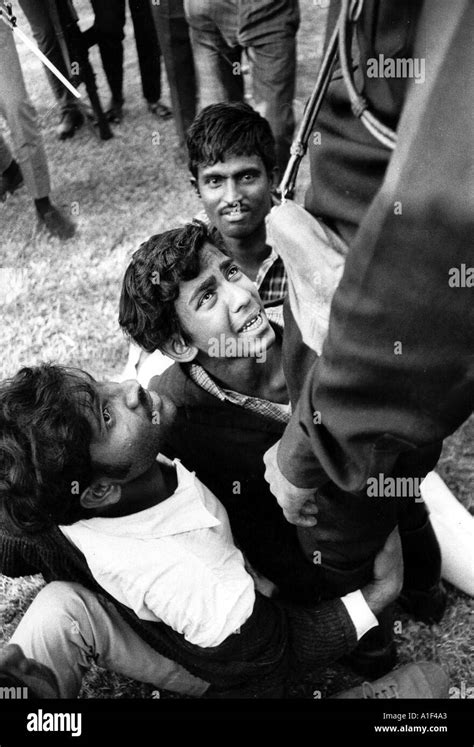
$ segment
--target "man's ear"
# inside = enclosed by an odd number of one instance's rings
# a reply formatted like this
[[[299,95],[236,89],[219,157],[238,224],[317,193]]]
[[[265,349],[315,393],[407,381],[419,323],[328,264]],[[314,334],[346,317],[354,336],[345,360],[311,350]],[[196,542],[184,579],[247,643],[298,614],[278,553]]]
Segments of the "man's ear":
[[[183,363],[189,363],[195,359],[199,351],[196,346],[185,343],[181,337],[174,337],[163,346],[162,351],[174,360]]]
[[[99,479],[94,481],[89,487],[84,490],[80,497],[80,502],[82,507],[91,510],[99,512],[103,509],[119,502],[122,494],[122,488],[120,484],[114,483]]]
[[[277,165],[272,170],[269,175],[271,183],[272,191],[276,190],[279,184],[280,180],[280,171]]]
[[[201,196],[199,188],[198,181],[193,175],[190,179],[190,182],[196,193],[200,198]]]

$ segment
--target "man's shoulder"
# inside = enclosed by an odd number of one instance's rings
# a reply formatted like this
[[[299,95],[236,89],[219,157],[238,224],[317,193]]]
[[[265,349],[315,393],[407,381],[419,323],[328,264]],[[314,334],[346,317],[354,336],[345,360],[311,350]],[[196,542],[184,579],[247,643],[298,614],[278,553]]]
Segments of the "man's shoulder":
[[[159,394],[167,395],[177,407],[187,407],[191,406],[196,407],[212,404],[215,399],[193,381],[186,366],[180,363],[176,362],[161,374],[152,378],[148,386]]]
[[[49,575],[62,567],[69,557],[69,553],[74,554],[72,546],[62,536],[57,526],[34,533],[29,533],[16,528],[4,513],[0,511],[0,573],[13,577],[41,573]]]

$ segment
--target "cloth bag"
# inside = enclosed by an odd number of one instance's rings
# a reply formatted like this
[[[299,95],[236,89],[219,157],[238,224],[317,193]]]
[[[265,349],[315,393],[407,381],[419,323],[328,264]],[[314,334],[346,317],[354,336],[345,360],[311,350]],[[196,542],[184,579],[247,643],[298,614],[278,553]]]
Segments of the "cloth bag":
[[[266,218],[267,240],[284,262],[288,280],[288,292],[291,309],[301,331],[303,342],[320,354],[328,329],[331,302],[342,275],[348,248],[344,241],[325,225],[316,219],[302,207],[291,201],[285,201],[273,208]]]

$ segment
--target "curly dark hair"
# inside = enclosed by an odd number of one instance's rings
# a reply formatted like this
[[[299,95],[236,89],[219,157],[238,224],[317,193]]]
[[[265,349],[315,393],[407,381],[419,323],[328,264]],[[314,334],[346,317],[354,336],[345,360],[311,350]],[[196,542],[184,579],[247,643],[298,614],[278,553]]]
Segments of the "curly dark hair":
[[[181,337],[185,343],[191,342],[179,319],[175,307],[175,302],[179,295],[181,282],[195,279],[201,271],[201,253],[206,242],[212,244],[225,254],[228,253],[214,228],[210,230],[202,223],[195,221],[180,228],[174,229],[153,236],[141,245],[133,255],[123,279],[119,311],[119,325],[137,344],[150,353],[165,346],[174,337]]]
[[[250,156],[257,155],[262,159],[267,173],[271,174],[276,164],[275,140],[268,121],[249,105],[243,102],[219,103],[207,106],[197,115],[187,132],[186,143],[188,154],[188,166],[193,176],[197,179],[199,166],[210,166],[232,155],[237,156],[243,155]]]
[[[15,526],[26,532],[42,531],[55,524],[69,524],[91,514],[80,506],[80,493],[91,484],[94,472],[89,450],[92,434],[88,412],[98,413],[99,404],[92,377],[78,369],[49,364],[43,364],[35,367],[24,367],[15,376],[0,383],[0,503]]]

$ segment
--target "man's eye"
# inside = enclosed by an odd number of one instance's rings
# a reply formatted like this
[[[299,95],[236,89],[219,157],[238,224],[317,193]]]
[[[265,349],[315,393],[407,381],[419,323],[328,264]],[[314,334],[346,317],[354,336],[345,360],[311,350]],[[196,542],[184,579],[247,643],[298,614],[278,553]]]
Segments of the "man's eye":
[[[202,306],[201,305],[206,303],[210,300],[211,300],[214,294],[210,291],[208,291],[199,299],[199,303],[198,306]]]
[[[208,177],[210,178],[206,179],[206,184],[212,187],[216,187],[220,185],[222,180],[217,177]]]
[[[246,174],[245,173],[242,177],[242,181],[246,182],[250,182],[254,180],[255,179],[255,175],[250,173]]]
[[[229,268],[227,276],[228,278],[232,278],[240,275],[241,271],[239,267],[235,265],[234,265]]]
[[[106,427],[110,427],[112,423],[112,418],[111,413],[108,406],[104,406],[102,410],[102,416]]]

